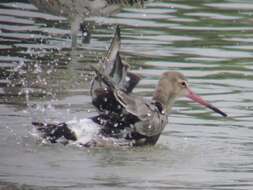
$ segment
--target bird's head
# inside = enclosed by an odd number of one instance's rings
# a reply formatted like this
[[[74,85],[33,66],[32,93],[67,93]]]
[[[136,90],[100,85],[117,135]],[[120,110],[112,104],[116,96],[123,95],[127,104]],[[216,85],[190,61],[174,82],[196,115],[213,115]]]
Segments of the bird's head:
[[[196,102],[204,106],[209,108],[225,117],[228,115],[222,111],[205,100],[201,97],[194,93],[189,86],[188,82],[184,75],[178,72],[170,71],[162,74],[161,78],[159,82],[153,97],[154,100],[158,101],[163,105],[170,109],[175,100],[180,97],[187,97]]]

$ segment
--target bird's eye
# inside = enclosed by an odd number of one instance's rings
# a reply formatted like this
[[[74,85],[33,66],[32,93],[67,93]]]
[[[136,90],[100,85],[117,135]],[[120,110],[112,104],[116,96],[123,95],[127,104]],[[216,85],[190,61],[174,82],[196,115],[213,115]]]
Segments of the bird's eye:
[[[185,88],[186,86],[187,88],[187,83],[185,81],[181,81],[180,84],[181,86]]]

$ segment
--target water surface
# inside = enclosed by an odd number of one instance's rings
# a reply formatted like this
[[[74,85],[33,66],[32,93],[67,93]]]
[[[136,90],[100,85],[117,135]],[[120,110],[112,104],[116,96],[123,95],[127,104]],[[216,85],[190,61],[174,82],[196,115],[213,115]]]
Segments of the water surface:
[[[253,137],[252,125],[253,107],[253,64],[253,35],[252,16],[253,2],[236,0],[188,0],[147,2],[144,9],[126,8],[116,15],[109,17],[93,17],[88,20],[94,25],[90,43],[82,43],[79,37],[79,48],[72,49],[68,22],[66,18],[51,15],[40,11],[26,1],[4,1],[0,2],[0,153],[0,187],[8,186],[19,189],[152,189],[252,189],[253,157]],[[135,72],[145,76],[134,93],[150,97],[161,73],[168,70],[176,70],[185,74],[196,92],[230,115],[226,119],[186,99],[180,99],[176,104],[169,118],[170,123],[165,129],[156,146],[127,149],[88,149],[58,145],[42,145],[30,135],[32,120],[54,122],[86,117],[94,115],[95,111],[90,102],[89,85],[93,74],[87,69],[90,64],[95,65],[106,52],[114,31],[114,24],[120,24],[122,29],[122,56]]]

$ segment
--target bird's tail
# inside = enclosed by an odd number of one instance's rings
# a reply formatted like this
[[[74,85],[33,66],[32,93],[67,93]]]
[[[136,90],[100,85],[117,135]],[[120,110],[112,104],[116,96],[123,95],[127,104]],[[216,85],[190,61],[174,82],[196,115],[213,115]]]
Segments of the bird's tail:
[[[43,123],[39,122],[32,122],[32,125],[35,126],[37,131],[39,131],[42,138],[47,140],[52,143],[56,143],[59,138],[63,137],[67,140],[71,140],[73,141],[77,140],[77,139],[73,131],[71,131],[70,127],[69,129],[66,123],[52,124]]]

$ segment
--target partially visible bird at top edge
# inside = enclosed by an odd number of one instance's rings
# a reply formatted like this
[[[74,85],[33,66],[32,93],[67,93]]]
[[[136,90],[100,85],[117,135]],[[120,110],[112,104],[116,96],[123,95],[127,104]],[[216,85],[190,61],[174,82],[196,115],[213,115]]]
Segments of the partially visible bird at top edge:
[[[144,0],[87,0],[30,0],[30,2],[36,6],[39,10],[51,14],[59,16],[63,16],[68,18],[71,25],[71,29],[72,47],[77,47],[77,37],[80,30],[83,37],[82,39],[84,43],[88,43],[91,35],[90,32],[91,29],[89,24],[84,20],[88,17],[93,16],[110,16],[115,14],[119,12],[122,7],[130,6],[134,6],[134,5],[138,7],[143,8],[144,4]]]
[[[92,103],[97,110],[98,115],[77,121],[72,121],[64,123],[55,124],[51,124],[34,122],[32,123],[40,133],[42,138],[52,143],[56,143],[61,138],[65,138],[65,144],[74,143],[84,147],[124,146],[132,146],[155,145],[164,129],[168,124],[168,117],[171,111],[172,106],[177,99],[181,97],[186,97],[204,106],[225,117],[228,115],[199,96],[192,91],[187,80],[183,74],[175,71],[168,71],[163,73],[153,93],[152,99],[147,99],[144,97],[135,95],[132,91],[141,79],[140,76],[129,71],[129,66],[122,61],[120,54],[120,28],[117,26],[115,34],[108,51],[99,68],[92,67],[96,74],[91,84],[90,91]]]

